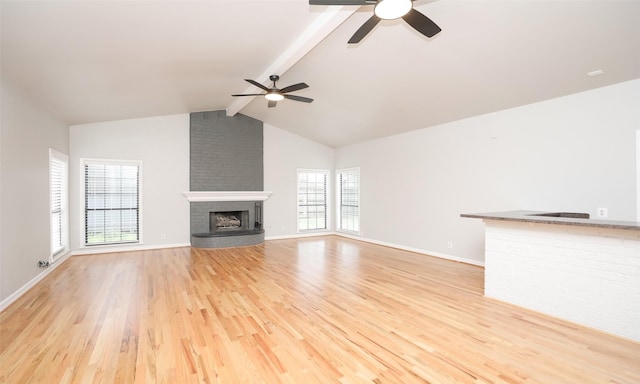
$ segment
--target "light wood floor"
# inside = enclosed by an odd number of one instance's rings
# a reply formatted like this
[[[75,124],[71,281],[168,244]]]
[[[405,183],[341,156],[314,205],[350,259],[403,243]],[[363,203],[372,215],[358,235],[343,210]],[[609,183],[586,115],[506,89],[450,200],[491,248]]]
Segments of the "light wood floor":
[[[640,383],[640,344],[484,298],[482,294],[483,268],[331,236],[293,240],[269,241],[260,246],[219,250],[184,248],[71,257],[33,289],[0,314],[0,381],[4,383],[364,383]]]

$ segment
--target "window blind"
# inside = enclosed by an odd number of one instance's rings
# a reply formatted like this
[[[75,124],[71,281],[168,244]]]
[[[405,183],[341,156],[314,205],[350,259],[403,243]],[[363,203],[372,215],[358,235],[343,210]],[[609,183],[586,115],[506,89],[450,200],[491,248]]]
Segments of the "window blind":
[[[68,161],[65,155],[59,154],[50,149],[50,221],[51,255],[52,257],[63,250],[67,246],[65,225],[68,221],[66,219],[67,211],[66,206],[67,174]]]
[[[327,229],[327,189],[328,171],[324,170],[298,170],[298,231],[317,230]]]
[[[338,184],[338,195],[339,204],[338,208],[339,212],[338,229],[348,231],[359,232],[359,226],[360,216],[359,212],[360,206],[359,198],[360,184],[360,177],[359,168],[351,168],[353,169],[340,170],[337,172]]]
[[[139,163],[112,163],[91,161],[84,164],[85,178],[85,245],[94,245],[139,242]]]

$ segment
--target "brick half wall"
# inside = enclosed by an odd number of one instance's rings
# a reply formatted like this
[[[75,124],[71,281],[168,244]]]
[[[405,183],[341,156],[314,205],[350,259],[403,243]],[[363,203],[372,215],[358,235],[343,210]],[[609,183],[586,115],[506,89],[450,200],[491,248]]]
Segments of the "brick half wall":
[[[635,340],[640,342],[640,231],[563,225],[538,224],[485,220],[486,232],[485,279],[485,296],[497,299]]]

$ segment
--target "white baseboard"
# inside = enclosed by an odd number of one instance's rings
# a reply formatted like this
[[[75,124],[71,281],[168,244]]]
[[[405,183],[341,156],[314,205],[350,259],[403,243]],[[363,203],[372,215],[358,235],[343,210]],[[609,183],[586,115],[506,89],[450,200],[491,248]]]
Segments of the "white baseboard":
[[[324,232],[317,232],[303,233],[299,233],[291,235],[271,236],[269,236],[265,237],[265,241],[268,240],[276,240],[291,239],[300,238],[315,237],[332,235],[336,234],[334,232],[326,231]]]
[[[340,232],[336,232],[335,235],[362,241],[387,247],[394,248],[416,253],[427,255],[458,262],[484,267],[484,262],[471,259],[463,258],[447,254],[415,248],[405,246],[371,239],[365,238],[344,233]]]
[[[276,240],[323,236],[335,235],[356,240],[370,243],[387,247],[394,248],[435,257],[458,262],[484,267],[484,262],[471,259],[463,258],[447,254],[415,248],[409,247],[362,237],[341,232],[315,232],[317,233],[287,235],[283,236],[274,236],[266,237],[265,240]]]
[[[55,258],[53,262],[51,262],[49,267],[45,269],[26,284],[17,290],[0,302],[0,312],[1,312],[27,292],[59,266],[68,258],[73,254],[70,252],[66,252],[66,253]]]
[[[186,247],[192,246],[188,243],[177,243],[175,244],[144,245],[138,244],[139,245],[119,246],[103,246],[85,247],[72,251],[72,256],[81,255],[102,254],[107,253],[122,252],[137,251],[150,250],[171,248]]]

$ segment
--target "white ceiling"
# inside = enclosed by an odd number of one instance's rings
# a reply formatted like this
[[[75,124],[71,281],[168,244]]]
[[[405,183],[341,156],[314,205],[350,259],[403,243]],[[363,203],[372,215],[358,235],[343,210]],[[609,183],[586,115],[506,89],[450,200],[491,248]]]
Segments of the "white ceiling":
[[[341,146],[587,90],[640,77],[640,1],[588,0],[553,1],[417,0],[414,6],[441,26],[443,32],[428,40],[400,20],[381,22],[359,45],[351,46],[345,42],[371,14],[373,8],[308,6],[308,0],[113,1],[1,1],[1,49],[2,77],[67,124],[75,124],[221,109],[239,112],[332,147]],[[268,73],[281,74],[280,87],[304,81],[311,87],[293,94],[316,99],[310,104],[285,100],[269,110],[264,98],[232,98],[235,93],[261,93],[242,79],[249,78],[268,85]],[[587,72],[602,69],[604,74],[589,78]]]

